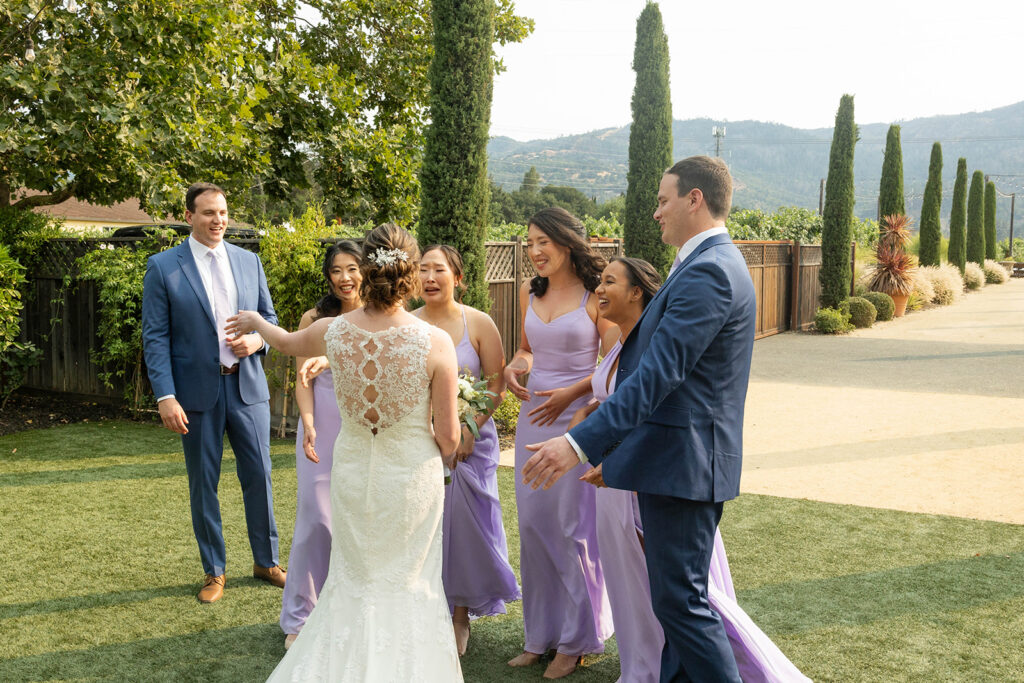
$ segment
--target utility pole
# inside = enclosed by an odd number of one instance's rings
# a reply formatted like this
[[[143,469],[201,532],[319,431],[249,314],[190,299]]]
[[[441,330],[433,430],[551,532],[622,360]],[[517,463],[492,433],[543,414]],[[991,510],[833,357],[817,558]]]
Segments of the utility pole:
[[[1014,251],[1013,244],[1014,212],[1015,198],[1015,193],[1011,193],[1011,206],[1009,230],[1009,253],[1007,256],[1008,259],[1013,260],[1013,255]]]
[[[721,141],[726,135],[726,126],[719,127],[714,125],[713,130],[713,136],[716,140],[715,145],[716,145],[715,154],[716,158],[721,156],[720,152]]]
[[[819,188],[819,216],[823,216],[823,207],[825,184],[825,179],[821,177]]]

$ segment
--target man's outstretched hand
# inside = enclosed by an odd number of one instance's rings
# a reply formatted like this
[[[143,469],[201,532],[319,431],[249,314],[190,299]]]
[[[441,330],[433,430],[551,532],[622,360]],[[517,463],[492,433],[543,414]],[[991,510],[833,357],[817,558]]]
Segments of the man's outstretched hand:
[[[523,483],[536,489],[542,486],[546,491],[560,478],[574,467],[580,464],[579,456],[564,436],[559,436],[538,444],[532,444],[525,446],[529,450],[535,452],[525,464],[522,469]]]

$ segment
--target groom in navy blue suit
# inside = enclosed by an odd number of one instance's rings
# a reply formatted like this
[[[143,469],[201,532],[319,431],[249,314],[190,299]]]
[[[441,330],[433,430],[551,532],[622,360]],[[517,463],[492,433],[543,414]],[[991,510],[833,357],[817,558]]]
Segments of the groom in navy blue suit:
[[[187,190],[185,216],[193,231],[181,245],[149,257],[144,281],[142,332],[145,360],[164,426],[181,435],[189,484],[192,521],[206,577],[197,597],[202,603],[214,602],[224,595],[226,554],[217,494],[225,432],[231,444],[241,485],[249,540],[254,560],[254,576],[282,588],[287,575],[278,565],[278,536],[274,519],[271,483],[269,391],[261,360],[266,347],[259,334],[242,335],[236,340],[227,339],[226,320],[240,309],[255,310],[272,323],[277,322],[262,265],[257,255],[223,241],[229,218],[224,190],[210,183],[196,183]]]
[[[654,218],[661,224],[663,242],[679,248],[672,271],[622,346],[614,393],[592,415],[565,435],[527,448],[537,451],[523,467],[524,481],[546,488],[581,461],[602,466],[603,480],[610,487],[638,491],[653,608],[666,636],[661,665],[661,681],[741,681],[723,624],[707,600],[707,580],[715,533],[725,501],[738,496],[742,450],[742,425],[755,328],[756,298],[746,263],[726,232],[725,221],[731,205],[732,179],[722,160],[700,156],[681,160],[662,176]]]

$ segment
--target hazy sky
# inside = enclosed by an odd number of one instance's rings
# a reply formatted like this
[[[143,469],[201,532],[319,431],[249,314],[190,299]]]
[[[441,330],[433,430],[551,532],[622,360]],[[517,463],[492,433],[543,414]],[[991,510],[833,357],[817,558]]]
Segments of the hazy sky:
[[[669,42],[673,113],[675,119],[706,117],[724,122],[751,119],[777,122],[801,128],[831,127],[841,94],[853,93],[857,123],[892,122],[924,116],[986,110],[1024,100],[1024,1],[866,0],[839,3],[833,0],[719,1],[667,0],[659,3]],[[522,43],[498,48],[507,70],[495,79],[491,133],[521,140],[552,137],[629,124],[634,74],[631,67],[637,19],[647,0],[514,0],[519,14],[535,19],[535,32]]]

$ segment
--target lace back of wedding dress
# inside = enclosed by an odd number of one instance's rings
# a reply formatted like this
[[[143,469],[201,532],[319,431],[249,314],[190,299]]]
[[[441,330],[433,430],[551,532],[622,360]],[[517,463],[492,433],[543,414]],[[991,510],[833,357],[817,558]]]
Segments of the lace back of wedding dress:
[[[372,333],[350,323],[342,317],[338,317],[329,327],[325,337],[329,357],[331,361],[338,403],[346,418],[363,426],[375,434],[397,424],[414,410],[427,395],[429,380],[426,369],[426,359],[430,348],[429,325],[413,323]]]

